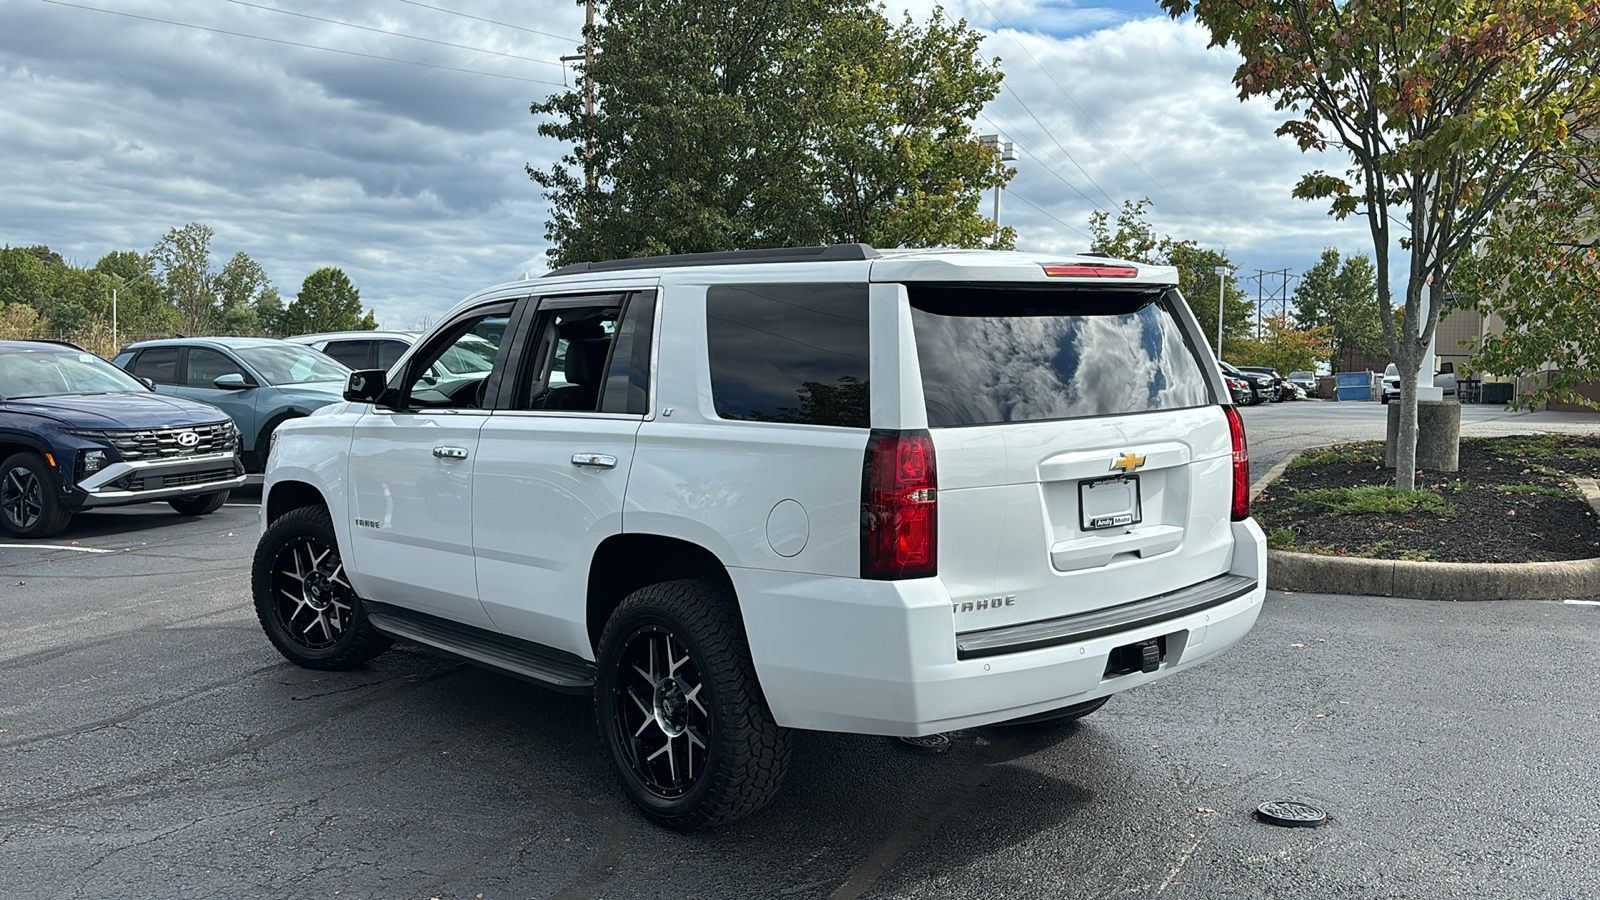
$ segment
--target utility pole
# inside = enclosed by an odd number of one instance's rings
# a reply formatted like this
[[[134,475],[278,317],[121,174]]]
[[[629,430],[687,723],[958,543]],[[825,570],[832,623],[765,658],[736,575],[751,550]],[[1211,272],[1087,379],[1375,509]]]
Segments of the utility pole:
[[[980,141],[984,147],[997,153],[997,169],[1003,169],[1006,162],[1017,160],[1017,154],[1014,142],[1005,140],[998,134],[980,135]],[[1000,217],[1002,184],[996,184],[995,189],[992,222],[996,231],[995,242],[997,248],[1000,238]]]
[[[595,92],[592,71],[594,56],[593,34],[595,18],[595,0],[586,0],[585,25],[585,45],[583,54],[563,56],[559,59],[563,62],[583,60],[585,65],[585,107],[586,121],[592,124],[585,136],[585,178],[586,188],[591,191],[595,188],[595,178],[592,167],[593,141],[592,121],[595,113]]]
[[[1218,277],[1219,285],[1218,318],[1216,356],[1218,360],[1222,360],[1222,347],[1224,319],[1223,315],[1226,281],[1233,271],[1227,266],[1216,266],[1213,273]]]

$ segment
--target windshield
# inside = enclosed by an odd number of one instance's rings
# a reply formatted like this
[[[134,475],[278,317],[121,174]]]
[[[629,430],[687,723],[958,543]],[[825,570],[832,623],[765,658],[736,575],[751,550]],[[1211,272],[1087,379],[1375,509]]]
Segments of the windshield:
[[[0,400],[53,395],[122,392],[145,392],[147,388],[131,376],[90,352],[42,345],[39,349],[7,350],[0,354]]]
[[[495,344],[479,336],[470,334],[465,336],[442,355],[437,365],[454,375],[482,374],[491,371],[498,348]]]
[[[316,382],[345,382],[351,370],[325,355],[300,345],[284,343],[277,345],[266,345],[233,348],[234,352],[271,385],[277,386]]]

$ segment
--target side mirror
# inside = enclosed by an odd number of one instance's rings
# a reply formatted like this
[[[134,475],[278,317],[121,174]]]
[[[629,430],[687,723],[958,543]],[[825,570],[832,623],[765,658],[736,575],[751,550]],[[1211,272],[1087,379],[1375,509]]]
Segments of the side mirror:
[[[135,376],[139,382],[143,384],[148,390],[155,391],[155,383],[152,378],[144,376]]]
[[[347,402],[367,403],[379,406],[390,407],[385,401],[390,399],[386,381],[388,373],[381,369],[354,371],[349,375],[343,397]]]
[[[213,383],[217,388],[225,390],[247,390],[250,386],[241,373],[228,373],[215,378]]]

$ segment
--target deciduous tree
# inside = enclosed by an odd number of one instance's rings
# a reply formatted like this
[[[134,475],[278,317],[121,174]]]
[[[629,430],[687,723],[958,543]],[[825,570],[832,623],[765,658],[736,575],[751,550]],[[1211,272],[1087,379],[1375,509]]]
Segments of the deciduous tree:
[[[1326,327],[1330,338],[1328,352],[1318,360],[1327,363],[1333,371],[1339,371],[1343,359],[1353,351],[1371,357],[1384,358],[1386,349],[1382,323],[1377,304],[1375,273],[1370,257],[1362,253],[1342,259],[1339,249],[1325,248],[1318,262],[1303,273],[1294,293],[1295,321],[1301,325]]]
[[[549,117],[538,130],[572,148],[556,166],[528,170],[552,204],[547,229],[552,264],[656,254],[866,241],[883,246],[985,245],[995,242],[994,227],[977,211],[983,190],[1010,178],[966,124],[999,89],[999,66],[978,56],[978,34],[936,11],[925,27],[891,24],[879,8],[861,0],[770,0],[760,3],[706,3],[687,0],[614,0],[603,4],[594,32],[597,57],[579,68],[593,87],[599,105],[588,115],[584,90],[560,93],[532,106],[533,114]],[[1006,230],[999,242],[1008,247],[1013,234]]]
[[[340,268],[324,267],[305,277],[299,294],[283,313],[284,334],[294,334],[349,330],[368,330],[376,328],[374,316],[370,311],[363,316],[360,301],[360,292]]]
[[[1386,343],[1402,377],[1400,434],[1397,446],[1397,488],[1415,488],[1417,378],[1433,338],[1441,303],[1428,303],[1429,286],[1443,287],[1495,212],[1524,183],[1530,166],[1568,141],[1571,129],[1590,127],[1600,109],[1600,0],[1443,0],[1423,6],[1403,0],[1254,0],[1159,0],[1174,18],[1191,12],[1210,32],[1213,45],[1232,46],[1244,57],[1233,78],[1241,99],[1266,96],[1293,116],[1278,129],[1308,151],[1341,150],[1351,164],[1341,175],[1315,170],[1298,182],[1296,197],[1329,200],[1333,216],[1363,215],[1372,237],[1379,305]],[[1409,253],[1403,316],[1396,316],[1390,294],[1390,245],[1398,239]]]

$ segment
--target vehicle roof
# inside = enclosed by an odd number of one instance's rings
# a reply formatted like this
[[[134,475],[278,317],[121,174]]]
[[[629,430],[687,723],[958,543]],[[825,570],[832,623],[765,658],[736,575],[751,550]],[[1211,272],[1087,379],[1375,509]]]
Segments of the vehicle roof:
[[[55,348],[61,350],[84,352],[89,352],[84,348],[67,341],[51,339],[6,339],[0,341],[0,350],[35,350]]]
[[[173,338],[142,341],[126,345],[122,350],[141,349],[153,347],[207,345],[233,349],[266,346],[276,346],[289,342],[275,338],[236,337],[195,337],[191,338]]]
[[[477,291],[452,308],[451,315],[460,307],[498,295],[509,296],[519,292],[548,293],[556,290],[596,288],[635,289],[641,283],[682,284],[764,281],[790,282],[804,280],[894,282],[995,282],[1073,285],[1113,288],[1121,286],[1175,286],[1180,282],[1177,267],[1152,265],[1088,253],[1057,253],[962,249],[877,249],[861,245],[836,246],[653,257],[567,265],[537,278],[503,283]],[[1136,274],[1130,277],[1048,276],[1042,267],[1046,265],[1073,265],[1135,268]]]
[[[297,343],[303,343],[315,340],[343,338],[394,338],[412,342],[420,337],[420,332],[381,330],[351,330],[345,331],[305,334],[283,338],[287,341]]]

